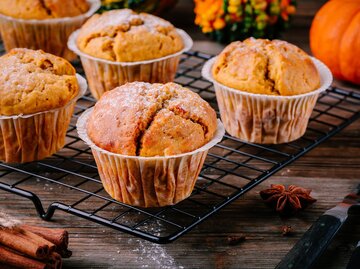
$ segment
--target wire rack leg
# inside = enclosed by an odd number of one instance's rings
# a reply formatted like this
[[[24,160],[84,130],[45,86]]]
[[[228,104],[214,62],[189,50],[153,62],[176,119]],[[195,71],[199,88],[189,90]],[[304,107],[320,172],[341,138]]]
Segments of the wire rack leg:
[[[33,203],[40,218],[44,219],[45,220],[50,220],[54,214],[56,207],[52,206],[50,206],[48,211],[46,213],[43,206],[38,196],[31,192],[22,189],[9,186],[0,182],[0,189],[28,199],[33,202]]]

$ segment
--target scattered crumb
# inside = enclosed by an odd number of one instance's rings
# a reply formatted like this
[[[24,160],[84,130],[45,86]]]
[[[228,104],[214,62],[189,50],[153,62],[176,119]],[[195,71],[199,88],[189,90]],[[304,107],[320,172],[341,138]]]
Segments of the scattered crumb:
[[[291,236],[292,234],[292,227],[288,225],[284,225],[286,226],[282,226],[281,231],[282,231],[282,235],[285,236]]]
[[[239,235],[241,236],[229,236],[227,239],[228,245],[235,246],[233,245],[237,245],[242,242],[246,240],[246,237],[243,235]]]

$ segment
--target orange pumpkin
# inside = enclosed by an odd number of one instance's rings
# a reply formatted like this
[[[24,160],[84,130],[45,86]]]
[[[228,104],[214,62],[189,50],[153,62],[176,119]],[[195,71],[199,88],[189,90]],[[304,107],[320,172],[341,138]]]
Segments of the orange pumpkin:
[[[329,67],[336,78],[349,81],[360,85],[360,0],[331,0],[326,3],[318,12],[313,20],[310,32],[310,45],[313,55],[322,61]]]

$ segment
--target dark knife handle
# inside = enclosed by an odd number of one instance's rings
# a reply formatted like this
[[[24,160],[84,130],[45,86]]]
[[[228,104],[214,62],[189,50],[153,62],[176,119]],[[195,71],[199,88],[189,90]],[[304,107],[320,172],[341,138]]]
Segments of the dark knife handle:
[[[278,265],[277,265],[276,269],[306,269],[310,268],[316,260],[322,253],[330,243],[333,238],[342,225],[344,221],[337,217],[329,215],[322,215],[309,229],[290,251]]]
[[[360,240],[357,246],[353,252],[353,253],[347,266],[347,269],[359,269],[360,267]]]

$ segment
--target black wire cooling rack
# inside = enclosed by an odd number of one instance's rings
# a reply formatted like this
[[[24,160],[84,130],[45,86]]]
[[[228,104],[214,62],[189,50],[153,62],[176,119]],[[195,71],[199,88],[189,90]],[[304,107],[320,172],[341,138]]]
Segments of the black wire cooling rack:
[[[78,117],[85,110],[94,105],[94,100],[89,93],[78,102],[68,133],[65,147],[54,155],[46,160],[19,165],[10,165],[0,162],[0,189],[27,198],[32,201],[40,217],[49,221],[57,209],[103,225],[158,243],[169,243],[180,237],[230,203],[269,177],[335,134],[360,117],[360,94],[333,87],[320,96],[305,135],[295,142],[273,146],[266,146],[247,143],[226,135],[222,141],[210,151],[193,192],[189,198],[175,205],[162,208],[141,209],[112,200],[103,189],[91,151],[77,136],[75,125]],[[202,64],[212,56],[197,52],[190,52],[183,56],[176,81],[198,93],[217,109],[216,100],[212,85],[201,77]],[[83,73],[80,63],[75,63],[78,72]]]

